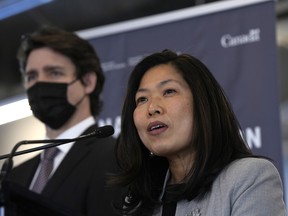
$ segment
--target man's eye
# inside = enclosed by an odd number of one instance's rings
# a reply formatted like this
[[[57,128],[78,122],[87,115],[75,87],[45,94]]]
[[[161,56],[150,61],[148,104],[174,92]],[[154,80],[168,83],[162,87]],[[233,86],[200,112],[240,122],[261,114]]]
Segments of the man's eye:
[[[26,82],[28,82],[32,81],[36,78],[36,74],[32,73],[28,73],[30,74],[26,74],[25,77],[24,76]]]
[[[50,76],[55,77],[57,77],[61,75],[62,73],[60,71],[52,70],[54,71],[50,71],[49,75],[50,73]]]

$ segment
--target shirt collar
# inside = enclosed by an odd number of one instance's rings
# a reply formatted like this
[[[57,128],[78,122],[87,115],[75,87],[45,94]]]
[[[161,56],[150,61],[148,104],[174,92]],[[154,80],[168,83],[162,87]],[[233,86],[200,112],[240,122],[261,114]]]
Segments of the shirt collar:
[[[95,120],[93,116],[91,116],[83,120],[77,124],[65,131],[57,137],[55,138],[58,139],[68,139],[77,137],[81,135],[86,129],[94,124],[95,124]],[[73,142],[62,145],[60,145],[56,148],[59,148],[60,151],[66,153],[69,151],[72,146],[74,142]]]

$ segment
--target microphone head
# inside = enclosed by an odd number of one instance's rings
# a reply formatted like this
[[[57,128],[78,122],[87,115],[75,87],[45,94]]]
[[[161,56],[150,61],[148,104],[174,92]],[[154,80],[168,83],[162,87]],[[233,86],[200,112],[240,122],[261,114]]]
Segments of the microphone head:
[[[105,138],[114,134],[114,130],[113,126],[109,125],[105,125],[107,126],[100,127],[95,130],[95,134],[97,138]]]

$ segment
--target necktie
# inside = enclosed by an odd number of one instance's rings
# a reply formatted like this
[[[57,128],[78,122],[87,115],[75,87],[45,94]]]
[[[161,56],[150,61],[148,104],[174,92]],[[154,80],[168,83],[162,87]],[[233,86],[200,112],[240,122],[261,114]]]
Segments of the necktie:
[[[59,150],[57,147],[52,147],[54,148],[49,148],[44,150],[44,156],[42,161],[41,162],[41,167],[39,173],[35,182],[32,188],[32,190],[38,193],[41,193],[49,178],[49,176],[53,168],[53,162],[56,155],[58,154]]]

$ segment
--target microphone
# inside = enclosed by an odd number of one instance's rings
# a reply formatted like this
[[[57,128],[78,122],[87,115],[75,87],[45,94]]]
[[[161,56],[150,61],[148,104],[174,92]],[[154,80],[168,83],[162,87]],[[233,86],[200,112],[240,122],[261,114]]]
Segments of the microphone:
[[[105,138],[110,136],[114,134],[114,130],[113,126],[109,125],[105,125],[107,126],[100,127],[96,129],[92,132],[91,133],[82,135],[78,137],[67,139],[53,139],[33,140],[23,140],[17,143],[12,150],[10,154],[0,155],[0,160],[10,157],[12,153],[14,154],[11,156],[16,156],[44,149],[51,147],[57,146],[63,144],[73,142],[79,140],[88,138],[92,137],[101,138]],[[29,149],[17,152],[16,151],[21,145],[32,144],[44,144],[46,143],[47,145],[42,146]],[[15,148],[14,153],[13,151]]]
[[[86,135],[83,135],[75,139],[83,139],[83,138],[88,136],[91,137],[89,136],[94,136],[98,138],[105,138],[114,134],[114,130],[113,126],[109,125],[105,125],[107,126],[103,126],[98,128],[91,133]]]
[[[81,135],[81,136],[69,139],[54,139],[32,140],[24,140],[17,143],[13,148],[10,154],[8,154],[0,156],[0,160],[5,159],[3,158],[8,158],[4,163],[1,170],[0,177],[0,185],[9,174],[13,167],[13,157],[16,156],[41,150],[72,142],[83,139],[91,138],[92,137],[101,138],[105,138],[114,134],[114,130],[113,126],[109,125],[105,125],[107,126],[100,127],[88,134]],[[22,145],[26,145],[27,144],[47,144],[42,146],[29,149],[17,152],[16,152],[18,148]]]

